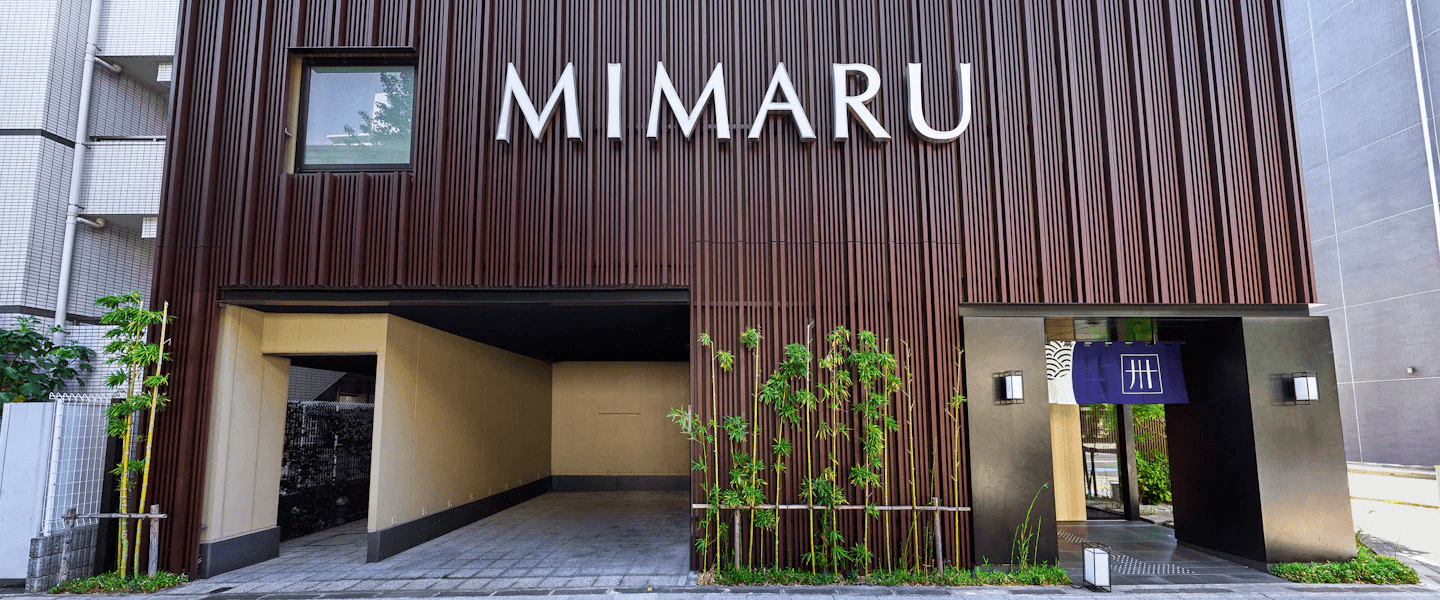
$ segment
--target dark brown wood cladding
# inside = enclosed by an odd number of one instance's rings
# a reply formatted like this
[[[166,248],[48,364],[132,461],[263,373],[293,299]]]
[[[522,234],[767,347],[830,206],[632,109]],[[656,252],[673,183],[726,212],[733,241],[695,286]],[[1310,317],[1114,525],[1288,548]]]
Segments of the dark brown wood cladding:
[[[956,382],[961,303],[1304,303],[1314,298],[1277,4],[1269,1],[1000,0],[644,2],[612,0],[497,1],[381,0],[198,0],[184,3],[154,298],[173,302],[179,315],[172,406],[159,421],[159,501],[167,509],[165,567],[189,571],[196,558],[219,288],[687,287],[691,290],[694,333],[709,331],[730,348],[743,327],[761,326],[770,358],[787,342],[842,323],[909,343],[921,431],[944,432],[938,408]],[[333,46],[414,47],[418,54],[414,173],[288,175],[283,169],[289,48]],[[555,134],[537,143],[521,128],[510,145],[492,141],[505,63],[514,62],[531,93],[544,99],[566,62],[576,64],[586,141],[571,144]],[[670,122],[658,142],[642,137],[656,61],[664,62],[682,95],[696,95],[715,64],[723,62],[736,139],[720,144],[712,125],[687,142]],[[830,142],[829,64],[858,61],[878,67],[885,87],[871,107],[896,139],[880,145],[858,131],[848,143]],[[956,119],[954,74],[958,63],[974,64],[974,120],[957,143],[930,145],[906,130],[903,68],[922,61],[930,122],[945,129]],[[743,139],[777,61],[786,63],[821,140],[805,143],[785,121],[773,118],[758,142]],[[604,140],[604,71],[607,62],[624,64],[624,141]],[[696,344],[693,397],[704,408],[711,397]],[[744,412],[731,383],[721,388],[722,411]],[[936,434],[921,452],[950,452],[950,436]],[[963,505],[965,489],[940,495]]]

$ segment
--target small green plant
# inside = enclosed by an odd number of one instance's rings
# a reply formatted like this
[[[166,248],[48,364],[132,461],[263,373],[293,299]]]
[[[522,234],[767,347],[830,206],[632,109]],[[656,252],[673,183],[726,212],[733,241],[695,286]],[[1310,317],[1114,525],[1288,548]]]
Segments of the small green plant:
[[[1394,558],[1377,554],[1360,540],[1360,534],[1356,533],[1357,558],[1348,561],[1315,563],[1280,563],[1271,568],[1271,573],[1282,578],[1299,583],[1353,583],[1386,585],[1419,583],[1419,577],[1414,569]]]
[[[14,329],[0,330],[0,405],[10,402],[45,399],[65,386],[69,380],[83,386],[82,375],[93,370],[89,362],[94,353],[90,349],[75,343],[58,346],[50,337],[61,330],[56,326],[43,331],[37,327],[37,320],[32,317],[19,317]]]
[[[827,571],[816,572],[785,568],[749,569],[723,569],[713,583],[730,586],[795,585],[951,586],[1005,586],[1026,585],[1049,586],[1070,585],[1071,581],[1063,569],[1053,564],[1039,564],[1011,570],[973,570],[948,567],[941,570],[877,569],[865,574],[845,574]]]
[[[1042,485],[1033,498],[1031,503],[1027,510],[1025,518],[1021,525],[1017,526],[1012,545],[1011,568],[1025,569],[1034,565],[1039,565],[1038,556],[1039,549],[1038,544],[1039,532],[1043,523],[1043,517],[1036,517],[1037,521],[1032,527],[1031,522],[1033,509],[1041,492],[1048,488],[1048,483]]]
[[[1141,502],[1148,505],[1168,504],[1172,503],[1172,495],[1169,464],[1167,455],[1157,452],[1152,452],[1136,456],[1137,473],[1140,490]]]
[[[66,593],[81,594],[155,593],[160,590],[180,585],[189,581],[186,575],[161,571],[151,576],[138,576],[130,580],[115,572],[110,572],[86,578],[70,580],[50,589],[49,593],[56,594]]]

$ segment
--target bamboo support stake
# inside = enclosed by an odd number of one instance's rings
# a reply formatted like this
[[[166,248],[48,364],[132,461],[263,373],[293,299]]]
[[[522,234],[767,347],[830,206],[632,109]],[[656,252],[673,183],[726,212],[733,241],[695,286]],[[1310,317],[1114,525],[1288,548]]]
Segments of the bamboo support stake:
[[[733,566],[738,569],[741,550],[741,540],[739,534],[739,530],[741,522],[741,513],[739,509],[732,510],[733,518],[733,527],[736,533],[732,535],[733,545]]]
[[[68,509],[63,518],[65,523],[65,530],[62,540],[62,550],[59,561],[57,586],[65,583],[69,578],[69,562],[70,548],[72,541],[73,528],[76,517],[76,511],[73,507]]]
[[[149,538],[148,574],[153,578],[158,571],[159,522],[158,518],[152,516],[149,520],[150,527]],[[158,504],[150,506],[150,515],[160,515],[160,508]]]
[[[944,565],[943,545],[941,531],[941,511],[937,510],[933,512],[934,524],[934,539],[936,563],[936,567],[937,571],[943,571]],[[931,499],[935,506],[940,506],[940,500],[937,496]]]

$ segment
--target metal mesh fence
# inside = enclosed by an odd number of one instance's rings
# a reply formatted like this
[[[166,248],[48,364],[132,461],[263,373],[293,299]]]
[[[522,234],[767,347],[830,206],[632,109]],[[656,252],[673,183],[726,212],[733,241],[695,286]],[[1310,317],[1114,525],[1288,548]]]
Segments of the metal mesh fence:
[[[283,539],[289,539],[364,517],[368,506],[368,491],[374,411],[374,405],[323,401],[288,402],[286,418],[286,434],[281,479],[278,520]]]
[[[105,411],[112,401],[111,396],[94,394],[58,394],[51,397],[56,405],[56,411],[42,535],[50,535],[64,528],[64,514],[73,507],[78,515],[99,513],[103,492],[103,484],[106,471],[105,457],[108,440],[105,430],[107,419]],[[75,522],[76,527],[94,524],[96,519],[80,519]]]

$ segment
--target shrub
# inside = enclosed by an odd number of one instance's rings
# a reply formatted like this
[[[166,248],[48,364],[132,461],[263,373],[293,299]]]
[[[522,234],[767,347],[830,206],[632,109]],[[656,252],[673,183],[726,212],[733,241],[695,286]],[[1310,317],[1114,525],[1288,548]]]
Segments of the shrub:
[[[1169,464],[1167,455],[1157,453],[1149,453],[1143,456],[1137,454],[1136,458],[1137,472],[1142,504],[1168,504],[1172,502],[1172,496]]]
[[[1367,546],[1359,541],[1357,533],[1357,558],[1341,562],[1307,563],[1280,563],[1271,568],[1271,573],[1282,578],[1299,583],[1356,583],[1386,585],[1395,584],[1419,584],[1419,577],[1415,570],[1394,558],[1376,554]]]
[[[878,569],[868,574],[842,574],[824,571],[813,573],[808,571],[784,568],[774,569],[741,569],[725,568],[715,579],[716,584],[734,586],[767,585],[867,585],[890,586],[957,586],[1070,585],[1071,581],[1065,571],[1055,564],[1034,564],[1010,569],[975,570],[947,567],[942,570]]]
[[[89,362],[94,352],[80,344],[55,345],[49,336],[60,330],[55,326],[44,330],[37,328],[37,320],[32,317],[20,317],[14,330],[0,330],[0,405],[13,401],[44,400],[72,380],[81,385],[83,374],[92,370]]]
[[[186,575],[161,571],[152,576],[141,576],[127,580],[114,571],[91,577],[67,581],[49,590],[50,593],[103,594],[134,593],[153,593],[163,589],[176,586],[190,581]]]

